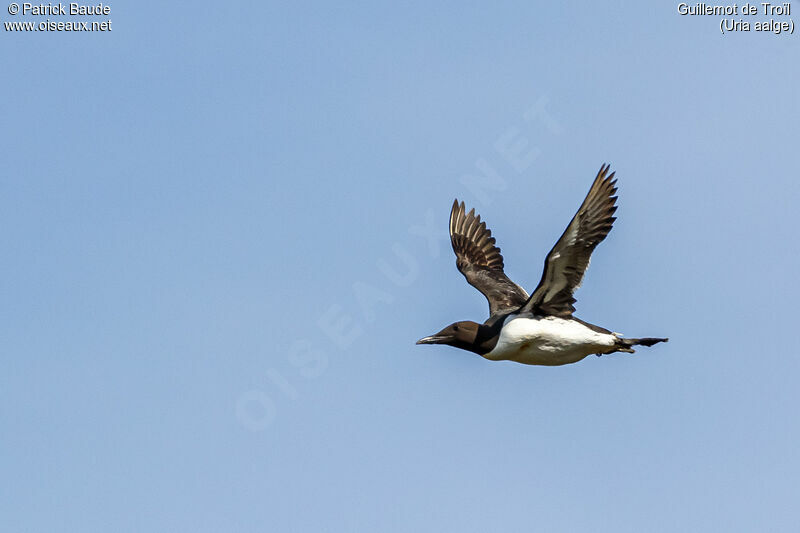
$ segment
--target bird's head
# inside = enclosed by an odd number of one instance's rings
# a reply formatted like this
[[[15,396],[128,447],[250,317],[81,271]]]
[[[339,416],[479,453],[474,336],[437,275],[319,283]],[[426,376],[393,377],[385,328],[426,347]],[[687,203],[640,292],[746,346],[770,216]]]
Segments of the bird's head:
[[[418,340],[416,344],[445,344],[472,351],[476,351],[477,342],[480,325],[471,321],[460,321],[450,325],[433,335]]]

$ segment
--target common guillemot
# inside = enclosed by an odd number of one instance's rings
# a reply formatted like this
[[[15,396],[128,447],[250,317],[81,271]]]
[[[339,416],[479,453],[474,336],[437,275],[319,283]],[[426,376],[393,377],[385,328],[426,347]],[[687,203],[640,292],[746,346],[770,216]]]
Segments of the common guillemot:
[[[608,235],[616,218],[612,216],[616,210],[616,181],[613,172],[609,174],[609,165],[603,165],[583,202],[560,238],[546,257],[541,281],[531,295],[505,275],[503,258],[490,231],[473,209],[466,213],[464,202],[455,200],[451,211],[449,229],[452,246],[457,258],[457,267],[471,285],[480,291],[488,300],[491,315],[483,324],[467,321],[455,322],[434,335],[420,339],[416,344],[445,344],[473,352],[493,361],[507,360],[530,365],[556,366],[578,362],[590,354],[602,355],[617,352],[634,353],[634,345],[650,346],[660,342],[667,342],[667,338],[627,338],[573,316],[575,299],[572,294],[580,286],[594,249]]]

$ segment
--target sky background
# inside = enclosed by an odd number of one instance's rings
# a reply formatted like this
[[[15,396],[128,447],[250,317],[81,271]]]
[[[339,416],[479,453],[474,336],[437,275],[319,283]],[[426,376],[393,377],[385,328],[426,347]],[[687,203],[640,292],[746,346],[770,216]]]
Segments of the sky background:
[[[676,2],[642,2],[362,3],[174,3],[112,2],[111,33],[0,33],[2,171],[0,175],[0,351],[0,530],[12,532],[515,531],[798,531],[800,357],[797,347],[798,200],[799,36],[762,33],[720,34],[718,17],[679,16]],[[538,283],[544,256],[565,228],[603,162],[610,162],[619,179],[619,221],[595,254],[577,303],[578,317],[630,336],[669,336],[670,343],[550,369],[494,362],[445,346],[414,346],[415,340],[458,320],[485,320],[487,303],[458,273],[445,235],[454,196],[477,208],[499,241],[510,277],[530,290]],[[9,15],[3,3],[0,21],[44,19]]]

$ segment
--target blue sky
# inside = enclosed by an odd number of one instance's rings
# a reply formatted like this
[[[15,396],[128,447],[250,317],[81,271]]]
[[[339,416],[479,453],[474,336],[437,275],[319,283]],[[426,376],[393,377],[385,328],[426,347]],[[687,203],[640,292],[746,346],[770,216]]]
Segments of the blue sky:
[[[798,428],[797,273],[800,263],[796,230],[799,37],[758,33],[719,34],[719,18],[679,16],[674,2],[534,3],[304,4],[115,2],[110,33],[9,33],[0,34],[3,167],[0,190],[3,370],[0,374],[0,529],[7,531],[797,531]],[[477,208],[498,238],[510,277],[530,290],[538,283],[544,256],[566,226],[603,161],[611,163],[620,181],[619,221],[597,252],[578,296],[578,317],[632,336],[670,336],[670,343],[555,369],[492,362],[448,347],[414,346],[415,340],[457,320],[486,318],[486,302],[458,273],[446,239],[447,219],[454,196]],[[495,187],[468,184],[488,172]],[[506,146],[528,156],[515,161]]]

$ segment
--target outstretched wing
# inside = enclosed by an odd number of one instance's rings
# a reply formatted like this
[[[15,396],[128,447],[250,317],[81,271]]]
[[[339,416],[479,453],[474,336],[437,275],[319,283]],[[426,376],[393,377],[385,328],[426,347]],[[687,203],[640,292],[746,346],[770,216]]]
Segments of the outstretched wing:
[[[524,304],[528,297],[527,293],[505,275],[502,255],[499,248],[495,246],[495,238],[491,236],[491,232],[475,213],[473,209],[466,213],[464,203],[455,200],[451,212],[449,230],[452,246],[457,258],[457,267],[471,285],[480,291],[488,299],[491,315],[515,310]]]
[[[546,257],[541,281],[524,306],[520,311],[552,316],[569,317],[575,310],[573,293],[579,287],[590,262],[591,255],[596,246],[608,235],[615,219],[616,204],[614,172],[608,174],[609,166],[603,164],[584,201],[561,237]]]

